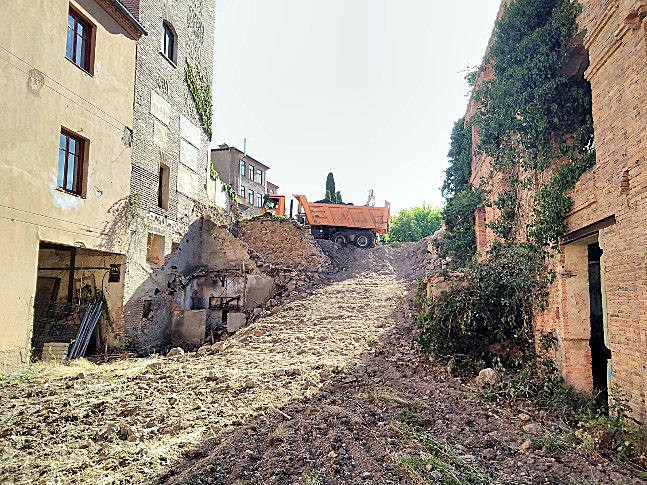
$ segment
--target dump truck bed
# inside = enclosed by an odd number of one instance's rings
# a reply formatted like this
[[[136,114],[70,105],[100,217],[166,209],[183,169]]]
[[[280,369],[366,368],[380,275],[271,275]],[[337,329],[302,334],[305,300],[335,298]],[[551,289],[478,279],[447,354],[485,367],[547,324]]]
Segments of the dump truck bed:
[[[390,206],[387,201],[384,207],[357,206],[340,204],[310,203],[304,195],[293,195],[304,209],[308,222],[312,226],[323,226],[364,229],[370,230],[376,233],[383,234],[387,233],[390,220]]]

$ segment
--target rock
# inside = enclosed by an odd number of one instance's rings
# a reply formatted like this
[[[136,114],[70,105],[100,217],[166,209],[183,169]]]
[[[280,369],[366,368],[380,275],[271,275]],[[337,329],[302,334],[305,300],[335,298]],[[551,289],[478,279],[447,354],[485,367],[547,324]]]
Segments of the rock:
[[[152,370],[157,370],[161,368],[161,362],[152,362],[147,365],[146,368]]]
[[[523,426],[523,431],[529,434],[533,434],[534,435],[539,434],[542,432],[542,428],[540,424],[536,423],[530,423]]]
[[[278,304],[277,300],[272,298],[273,299],[268,300],[267,304],[266,304],[268,308],[274,307],[278,305]]]
[[[258,317],[262,315],[263,309],[260,307],[258,307],[254,309],[254,312],[253,312],[256,317]]]
[[[480,387],[485,387],[486,385],[491,386],[497,385],[500,381],[500,378],[498,374],[494,369],[490,368],[485,368],[480,371],[476,380],[476,384]]]
[[[245,382],[245,388],[250,389],[255,388],[256,386],[255,382],[251,380],[249,380]]]
[[[224,349],[224,342],[221,342],[223,341],[215,343],[212,347],[212,351],[216,353],[222,352]]]
[[[525,423],[529,422],[531,419],[531,418],[528,414],[524,413],[520,413],[517,418],[521,421]]]
[[[519,449],[521,453],[526,453],[530,452],[533,448],[533,447],[532,443],[530,439],[527,439],[520,447]]]
[[[174,348],[173,348],[167,353],[167,357],[172,357],[181,356],[185,354],[185,351],[180,347],[176,347]]]
[[[200,347],[197,352],[197,355],[201,357],[206,355],[210,353],[211,351],[211,346],[207,345],[203,345],[205,346]]]
[[[254,330],[253,334],[255,337],[259,337],[263,335],[263,331],[259,329],[255,329],[257,330]]]
[[[76,377],[76,379],[85,379],[85,374],[82,372],[80,372]]]
[[[483,449],[482,455],[485,459],[490,460],[492,460],[496,455],[496,451],[492,448],[488,448],[484,450]]]
[[[219,380],[220,380],[220,376],[219,376],[215,373],[212,371],[213,372],[209,372],[209,374],[204,378],[208,381],[215,382]]]

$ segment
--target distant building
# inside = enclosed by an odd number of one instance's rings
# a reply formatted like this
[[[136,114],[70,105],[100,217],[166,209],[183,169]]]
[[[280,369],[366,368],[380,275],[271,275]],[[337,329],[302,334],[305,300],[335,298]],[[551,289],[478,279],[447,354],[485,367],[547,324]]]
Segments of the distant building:
[[[278,186],[273,183],[268,181],[267,184],[268,195],[269,194],[277,194],[279,186]]]
[[[244,215],[252,215],[259,214],[263,203],[264,196],[269,193],[268,186],[279,188],[273,184],[268,184],[267,177],[268,166],[245,154],[235,147],[224,144],[218,148],[211,150],[211,160],[214,168],[223,182],[230,184],[238,196],[239,206]]]

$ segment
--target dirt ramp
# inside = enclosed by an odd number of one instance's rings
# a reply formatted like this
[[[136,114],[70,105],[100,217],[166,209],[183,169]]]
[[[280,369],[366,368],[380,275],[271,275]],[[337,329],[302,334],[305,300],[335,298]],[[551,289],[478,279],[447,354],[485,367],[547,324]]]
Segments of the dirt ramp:
[[[308,228],[297,225],[293,220],[266,216],[259,218],[241,221],[236,226],[234,230],[236,236],[244,242],[265,262],[276,266],[295,269],[316,270],[328,267],[331,263],[315,242]]]

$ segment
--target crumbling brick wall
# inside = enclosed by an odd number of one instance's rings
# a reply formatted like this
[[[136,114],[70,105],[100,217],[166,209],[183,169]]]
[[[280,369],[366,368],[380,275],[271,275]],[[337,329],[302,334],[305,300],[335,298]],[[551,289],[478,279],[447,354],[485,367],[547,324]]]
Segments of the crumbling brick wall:
[[[585,234],[594,224],[614,216],[615,223],[590,233],[589,237],[564,245],[550,263],[558,278],[550,289],[548,309],[536,316],[536,330],[553,333],[559,340],[555,357],[567,380],[579,388],[590,389],[592,385],[586,244],[596,239],[604,252],[601,265],[606,336],[606,343],[612,352],[609,385],[617,385],[627,393],[636,418],[644,420],[647,416],[647,273],[647,146],[644,142],[647,133],[647,113],[644,102],[647,80],[643,70],[647,60],[647,2],[630,0],[592,0],[583,3],[583,10],[578,20],[581,30],[586,32],[584,47],[588,50],[590,65],[584,75],[592,87],[593,113],[597,162],[595,167],[581,177],[572,193],[574,208],[566,218],[567,232],[581,231]],[[484,253],[495,238],[487,224],[498,216],[496,209],[487,207],[476,215],[478,251]],[[472,183],[476,186],[481,178],[490,175],[490,160],[483,156],[473,158]],[[524,228],[530,222],[532,192],[523,200],[519,227]],[[504,188],[499,178],[492,182],[492,199]],[[467,119],[479,108],[472,99],[468,107]],[[535,183],[536,189],[551,173],[545,173]],[[478,132],[472,139],[478,144]]]
[[[275,266],[295,269],[316,270],[328,265],[329,261],[317,245],[308,228],[301,226],[290,220],[266,217],[241,221],[236,225],[235,232],[238,237],[248,245],[250,249],[260,256],[262,260]]]

